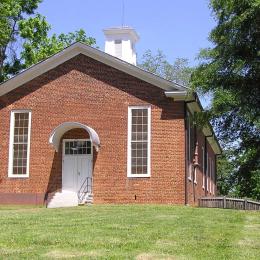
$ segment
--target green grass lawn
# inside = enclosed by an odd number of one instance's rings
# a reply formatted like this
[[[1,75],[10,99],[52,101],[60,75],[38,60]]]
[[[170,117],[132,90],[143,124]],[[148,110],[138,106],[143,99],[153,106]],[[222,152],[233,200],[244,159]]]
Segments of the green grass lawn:
[[[0,207],[0,259],[69,259],[181,259],[260,259],[260,213],[217,209],[207,209],[187,207],[148,205],[108,205],[102,206],[97,205],[72,208],[53,209],[22,207]]]

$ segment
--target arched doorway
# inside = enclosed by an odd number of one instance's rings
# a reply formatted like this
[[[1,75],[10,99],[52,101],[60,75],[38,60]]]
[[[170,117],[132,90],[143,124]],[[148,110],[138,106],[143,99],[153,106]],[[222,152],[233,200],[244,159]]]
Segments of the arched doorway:
[[[60,146],[62,149],[62,172],[62,193],[61,198],[57,199],[57,201],[62,200],[70,200],[69,205],[73,205],[86,202],[92,194],[93,172],[93,153],[94,147],[98,152],[100,145],[100,140],[98,135],[95,130],[88,126],[77,122],[65,122],[60,125],[53,130],[51,134],[49,139],[49,143],[52,144],[57,153]],[[73,131],[78,129],[82,129],[88,133],[88,138],[82,138],[70,137],[64,138],[64,135],[72,130]]]
[[[58,151],[61,137],[68,131],[75,128],[79,128],[84,129],[89,133],[90,139],[93,145],[96,149],[98,152],[100,145],[100,140],[98,135],[96,131],[92,128],[86,125],[82,124],[78,122],[64,122],[54,129],[51,134],[49,139],[49,143],[53,145],[56,151]]]

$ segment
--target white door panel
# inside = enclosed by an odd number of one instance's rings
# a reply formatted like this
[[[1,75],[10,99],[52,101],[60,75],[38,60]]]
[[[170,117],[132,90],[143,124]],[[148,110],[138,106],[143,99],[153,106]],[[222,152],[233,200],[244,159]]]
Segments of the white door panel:
[[[78,169],[77,190],[83,189],[82,188],[86,183],[88,177],[91,177],[92,162],[92,158],[89,156],[85,156],[83,157],[79,157],[78,160]]]
[[[62,189],[64,190],[71,191],[75,191],[75,181],[76,183],[75,176],[75,171],[76,165],[75,158],[72,156],[65,156],[63,162],[63,166],[62,183]]]
[[[86,188],[91,189],[91,181],[88,177],[92,178],[92,151],[91,142],[86,140],[64,140],[63,155],[63,159],[62,182],[62,189],[64,190],[77,192],[85,192]],[[77,144],[78,142],[81,148],[77,148]],[[88,187],[85,186],[88,185]]]

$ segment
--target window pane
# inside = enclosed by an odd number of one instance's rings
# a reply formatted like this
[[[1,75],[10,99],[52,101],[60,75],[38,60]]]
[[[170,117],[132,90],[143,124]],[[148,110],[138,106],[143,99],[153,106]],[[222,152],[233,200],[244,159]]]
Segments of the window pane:
[[[137,166],[136,169],[136,173],[139,174],[144,174],[143,169],[142,171],[142,166]]]
[[[65,144],[65,155],[78,155],[91,154],[91,141],[66,141]]]
[[[148,144],[148,109],[132,109],[131,112],[132,112],[131,141],[131,160],[132,168],[131,166],[132,174],[147,174],[147,166],[148,148],[147,150]]]
[[[14,126],[13,147],[13,174],[16,175],[25,175],[27,171],[27,163],[28,157],[27,159],[28,141],[28,135],[29,129],[28,131],[29,123],[29,112],[20,112],[22,113],[16,112],[18,113],[14,113]]]

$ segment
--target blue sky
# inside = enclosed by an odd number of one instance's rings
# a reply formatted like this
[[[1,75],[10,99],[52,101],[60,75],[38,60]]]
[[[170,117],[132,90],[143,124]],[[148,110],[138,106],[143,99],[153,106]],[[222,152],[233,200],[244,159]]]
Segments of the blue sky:
[[[214,27],[215,23],[208,5],[208,0],[142,0],[124,0],[125,12],[124,25],[128,25],[134,27],[140,36],[140,40],[136,47],[139,59],[146,50],[150,49],[153,51],[160,49],[164,52],[170,62],[173,62],[176,57],[189,58],[191,65],[196,64],[196,57],[200,49],[211,45],[207,39],[210,30]],[[52,32],[58,33],[74,31],[83,28],[89,36],[96,38],[98,45],[102,51],[104,47],[104,38],[102,29],[109,27],[118,26],[122,25],[122,4],[123,0],[43,0],[38,9],[39,13],[47,17],[47,21],[52,25]]]

